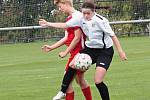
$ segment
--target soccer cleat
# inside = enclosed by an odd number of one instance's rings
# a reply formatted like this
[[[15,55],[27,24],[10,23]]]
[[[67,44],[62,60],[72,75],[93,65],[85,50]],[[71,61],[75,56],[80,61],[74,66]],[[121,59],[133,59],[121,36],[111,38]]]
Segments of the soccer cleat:
[[[54,98],[53,96],[53,100],[60,100],[65,98],[65,94],[61,91],[60,90]]]

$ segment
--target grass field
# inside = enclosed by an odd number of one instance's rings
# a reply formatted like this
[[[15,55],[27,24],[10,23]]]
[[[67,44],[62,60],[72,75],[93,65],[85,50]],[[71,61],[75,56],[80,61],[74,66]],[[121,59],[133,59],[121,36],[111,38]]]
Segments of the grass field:
[[[52,97],[56,94],[60,87],[61,81],[63,76],[64,68],[67,58],[61,59],[58,56],[59,51],[63,50],[64,47],[53,51],[50,53],[45,53],[41,52],[41,45],[54,42],[50,41],[48,42],[37,42],[35,43],[0,45],[0,100],[52,100]],[[122,62],[119,58],[117,52],[115,52],[114,58],[110,68],[106,76],[105,81],[109,88],[110,92],[111,100],[150,100],[150,37],[133,37],[129,38],[120,38],[120,41],[123,47],[126,52],[128,57],[128,61]],[[100,100],[98,92],[94,84],[93,77],[94,77],[95,65],[89,70],[88,70],[86,74],[86,78],[91,86],[93,98],[93,100]],[[75,96],[75,100],[85,100],[80,89],[74,81]]]

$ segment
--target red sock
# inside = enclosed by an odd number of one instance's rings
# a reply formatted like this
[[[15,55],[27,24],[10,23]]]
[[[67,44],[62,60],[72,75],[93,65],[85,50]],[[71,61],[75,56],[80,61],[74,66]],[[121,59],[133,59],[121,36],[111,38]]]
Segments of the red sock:
[[[90,87],[89,87],[82,89],[82,91],[86,99],[87,100],[92,100],[92,97]]]
[[[74,92],[70,93],[66,93],[66,97],[65,100],[74,100]]]

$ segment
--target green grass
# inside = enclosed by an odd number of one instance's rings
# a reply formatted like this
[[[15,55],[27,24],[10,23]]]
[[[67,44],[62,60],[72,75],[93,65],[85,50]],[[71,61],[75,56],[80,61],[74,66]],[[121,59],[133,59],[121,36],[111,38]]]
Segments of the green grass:
[[[49,54],[41,52],[41,46],[48,43],[44,42],[37,42],[35,43],[20,44],[4,45],[0,45],[0,100],[52,100],[51,98],[55,95],[60,88],[60,86],[64,71],[64,67],[68,57],[61,59],[58,57],[58,53],[62,50],[64,50],[64,47],[53,51]],[[110,68],[105,78],[105,81],[109,88],[110,92],[111,100],[149,100],[150,96],[150,78],[149,80],[150,74],[150,37],[132,37],[130,38],[120,38],[121,43],[128,56],[128,61],[122,62],[119,58],[117,52],[115,52],[114,58]],[[93,78],[95,70],[95,65],[89,70],[88,70],[86,74],[86,78],[91,86],[93,98],[93,100],[100,100],[98,92],[94,84]],[[75,100],[85,100],[80,89],[74,81],[75,96]],[[49,43],[54,43],[50,41]]]

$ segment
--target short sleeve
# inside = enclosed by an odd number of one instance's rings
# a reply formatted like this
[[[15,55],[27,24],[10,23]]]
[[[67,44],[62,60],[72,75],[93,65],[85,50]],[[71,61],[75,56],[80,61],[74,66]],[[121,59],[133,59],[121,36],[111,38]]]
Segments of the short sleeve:
[[[98,23],[100,28],[103,30],[101,31],[103,31],[110,36],[114,36],[115,34],[110,25],[108,20],[106,19],[102,19],[104,20],[99,21],[99,23]]]
[[[76,18],[74,18],[70,19],[70,20],[66,22],[67,27],[80,27],[80,19]]]

